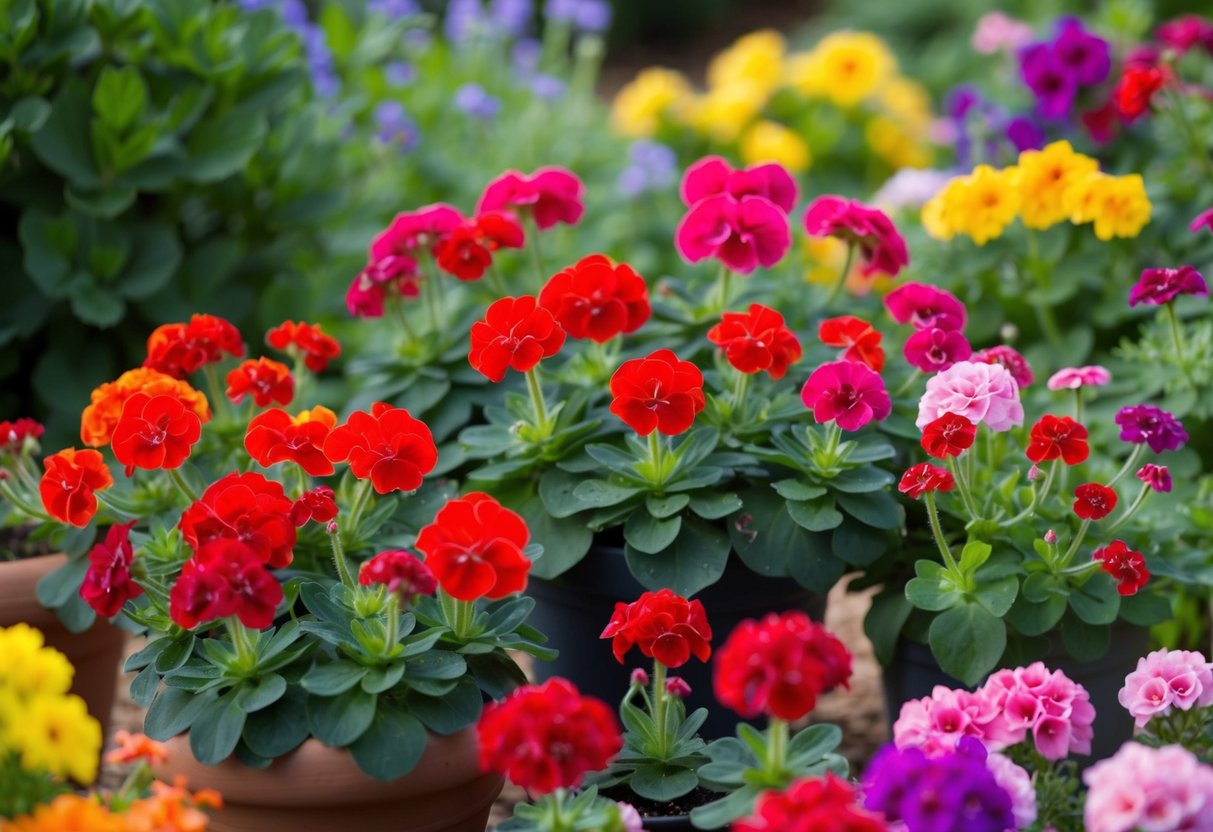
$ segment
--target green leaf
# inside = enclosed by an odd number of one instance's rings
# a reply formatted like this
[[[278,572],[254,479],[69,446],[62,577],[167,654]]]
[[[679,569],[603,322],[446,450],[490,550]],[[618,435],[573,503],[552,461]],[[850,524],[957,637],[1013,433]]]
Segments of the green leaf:
[[[671,517],[679,512],[689,504],[691,500],[690,496],[686,494],[675,494],[662,497],[650,493],[646,498],[645,504],[649,514],[656,518],[662,519]]]
[[[370,726],[349,748],[350,754],[363,772],[376,780],[387,781],[402,777],[412,771],[424,754],[428,741],[428,735],[422,723],[414,716],[395,707],[386,706],[378,709]]]
[[[949,609],[964,601],[964,594],[948,576],[947,570],[940,564],[926,560],[915,561],[916,577],[907,582],[905,589],[905,595],[908,601],[917,608],[929,611],[941,611]]]
[[[693,517],[689,517],[682,523],[680,532],[671,545],[662,551],[653,554],[641,552],[629,544],[625,548],[627,563],[634,577],[645,587],[652,590],[667,587],[682,595],[690,596],[719,580],[724,571],[731,549],[729,537],[720,528]]]
[[[395,686],[403,677],[405,670],[405,662],[398,661],[390,665],[370,668],[361,681],[361,686],[364,691],[374,694],[386,692]]]
[[[217,700],[217,695],[213,690],[198,694],[182,688],[161,688],[144,717],[144,732],[151,738],[158,741],[166,741],[189,729],[199,714]]]
[[[700,517],[709,520],[715,520],[720,519],[742,508],[742,499],[735,494],[726,492],[692,496],[689,503],[690,510]]]
[[[307,696],[298,688],[288,688],[284,696],[272,705],[249,715],[243,733],[243,740],[255,754],[272,759],[282,756],[302,744],[310,734],[307,717]]]
[[[9,114],[15,130],[24,132],[33,133],[40,129],[52,112],[52,108],[49,102],[40,97],[31,95],[21,99],[14,104]]]
[[[992,614],[999,617],[1005,616],[1011,608],[1018,593],[1019,587],[1018,578],[1014,576],[1008,576],[989,582],[979,582],[974,594],[978,602]]]
[[[759,787],[751,785],[745,785],[720,799],[693,809],[690,814],[691,823],[698,829],[717,829],[728,826],[734,821],[751,813],[759,792]]]
[[[1069,597],[1069,603],[1075,614],[1086,623],[1094,625],[1107,625],[1116,620],[1120,609],[1120,598],[1114,580],[1107,573],[1097,572],[1083,586],[1074,588]]]
[[[408,681],[419,679],[434,680],[451,680],[458,679],[466,673],[466,663],[464,658],[455,653],[447,651],[434,650],[422,656],[407,660],[406,676]]]
[[[246,713],[237,703],[237,697],[230,693],[212,702],[197,716],[190,729],[189,740],[191,750],[197,760],[205,765],[215,765],[229,757],[234,750],[245,725]]]
[[[124,315],[126,306],[121,298],[93,282],[83,282],[74,286],[70,296],[71,307],[77,318],[83,322],[102,328],[108,328],[118,323]]]
[[[544,556],[532,565],[532,574],[538,578],[549,579],[558,576],[582,560],[592,545],[593,534],[581,517],[558,518],[547,512],[544,503],[536,496],[519,506],[513,507],[527,522],[533,541],[543,546]]]
[[[848,517],[843,523],[834,530],[832,537],[832,552],[839,561],[863,569],[873,564],[888,549],[888,537],[886,533]]]
[[[791,758],[801,758],[801,764],[807,764],[819,761],[839,747],[843,738],[842,730],[838,726],[823,723],[810,726],[802,730],[793,737],[788,746],[788,752]]]
[[[1067,590],[1062,579],[1057,576],[1045,571],[1037,571],[1027,576],[1024,580],[1022,588],[1022,596],[1032,602],[1045,602],[1055,598],[1059,598],[1064,608],[1068,594]]]
[[[77,252],[78,238],[76,227],[70,215],[56,217],[39,210],[31,208],[23,212],[19,221],[18,234],[21,242],[25,272],[41,293],[52,299],[64,297],[68,292],[73,274],[73,260]]]
[[[307,702],[308,723],[313,735],[324,744],[337,748],[348,746],[366,732],[376,714],[377,695],[364,692],[360,687],[355,687],[341,694],[331,697],[310,696]]]
[[[264,117],[232,113],[224,117],[203,122],[191,132],[186,143],[189,153],[189,160],[182,167],[182,174],[185,178],[198,183],[208,183],[217,181],[242,170],[265,140],[268,126]]]
[[[806,530],[814,532],[822,532],[830,530],[842,523],[844,517],[835,507],[835,502],[832,496],[827,495],[808,502],[789,501],[786,505],[788,515],[799,525]]]
[[[1023,591],[1007,614],[1007,621],[1020,633],[1026,636],[1038,636],[1050,631],[1061,619],[1067,608],[1067,601],[1065,595],[1056,594],[1047,596],[1043,601],[1030,601]]]
[[[188,632],[175,638],[160,640],[167,642],[156,657],[154,662],[154,666],[157,672],[163,675],[181,667],[193,654],[196,639],[193,634]]]
[[[52,112],[32,138],[32,147],[36,156],[51,169],[64,176],[73,187],[88,190],[97,190],[102,184],[94,161],[89,121],[91,110],[89,94],[83,82],[76,76],[70,75],[52,102]]]
[[[631,547],[646,554],[655,554],[669,547],[677,537],[682,527],[682,519],[679,515],[665,519],[657,519],[645,511],[637,510],[628,517],[623,529],[624,538]]]
[[[551,468],[543,473],[540,478],[537,491],[543,507],[554,518],[565,518],[592,507],[574,495],[577,486],[582,482],[582,478],[558,468]]]
[[[160,675],[153,666],[149,665],[139,672],[132,680],[130,684],[130,697],[140,707],[145,709],[152,704],[160,685]]]
[[[630,789],[640,797],[659,802],[668,802],[689,793],[699,785],[699,779],[693,771],[683,768],[651,763],[636,767],[629,781]]]
[[[483,709],[483,699],[479,686],[471,678],[462,678],[450,692],[441,697],[430,697],[411,692],[407,698],[408,709],[424,723],[427,728],[437,734],[448,735],[455,733],[477,722]]]
[[[132,246],[130,257],[118,281],[117,290],[123,297],[134,300],[143,300],[163,288],[176,274],[182,261],[182,248],[174,229],[164,224],[148,224],[135,227],[129,232]]]
[[[285,694],[287,687],[286,679],[277,673],[270,673],[246,679],[236,688],[236,704],[248,713],[259,711],[275,703]]]
[[[78,594],[81,584],[90,564],[88,558],[70,558],[59,568],[42,577],[36,586],[35,593],[39,603],[48,608],[56,608],[62,606]]]
[[[604,480],[588,480],[580,483],[574,490],[574,497],[588,508],[598,508],[614,506],[624,502],[643,491],[640,487],[617,485]]]
[[[864,620],[864,632],[872,643],[875,655],[879,663],[884,666],[891,662],[903,628],[914,607],[903,593],[889,592],[881,592],[874,597],[870,608]]]
[[[1120,614],[1126,621],[1139,626],[1152,626],[1167,620],[1173,615],[1170,600],[1158,594],[1138,592],[1134,595],[1120,598]]]
[[[367,668],[345,659],[339,659],[328,663],[314,665],[300,680],[301,686],[308,692],[318,696],[333,696],[343,693],[358,684],[368,672]]]
[[[1084,621],[1074,614],[1066,614],[1062,620],[1061,629],[1062,640],[1068,652],[1076,659],[1083,662],[1091,662],[1102,658],[1109,650],[1111,627],[1104,625],[1094,625]]]
[[[998,663],[1006,647],[1006,627],[1003,621],[978,604],[965,602],[954,606],[937,616],[930,625],[928,637],[932,651],[942,670],[969,686],[977,685]]]
[[[147,102],[147,88],[136,67],[128,65],[120,69],[112,66],[105,67],[101,72],[93,91],[92,100],[93,110],[100,119],[119,133],[125,132],[143,115]]]
[[[836,547],[831,545],[831,536],[827,534],[814,534],[805,532],[806,536],[802,549],[787,552],[787,566],[789,576],[802,586],[812,591],[825,594],[835,585],[845,570],[846,563],[835,555]]]
[[[904,521],[904,512],[901,505],[886,491],[873,491],[861,494],[838,493],[836,497],[839,504],[848,514],[867,525],[879,529],[898,529]]]
[[[844,470],[828,482],[832,490],[850,493],[862,493],[879,491],[894,481],[893,475],[883,470],[870,466]]]
[[[971,540],[963,547],[959,563],[962,573],[971,574],[988,561],[992,552],[992,547],[987,543],[977,540]]]
[[[790,501],[806,501],[813,500],[827,493],[827,488],[811,484],[795,479],[784,479],[772,483],[771,487],[781,496]]]

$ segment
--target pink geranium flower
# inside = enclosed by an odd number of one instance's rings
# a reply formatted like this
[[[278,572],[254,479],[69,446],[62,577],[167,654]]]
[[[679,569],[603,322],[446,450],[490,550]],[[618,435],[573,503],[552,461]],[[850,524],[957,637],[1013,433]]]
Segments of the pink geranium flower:
[[[948,330],[964,330],[967,318],[966,307],[955,295],[945,290],[931,285],[915,282],[909,282],[891,291],[884,299],[885,305],[892,317],[899,323],[909,323],[916,329],[938,328]]]
[[[802,400],[813,412],[817,423],[833,421],[843,430],[856,431],[873,420],[881,421],[891,413],[891,401],[880,375],[861,363],[844,360],[826,363],[818,367],[810,376],[802,390]]]
[[[1189,226],[1189,230],[1193,233],[1197,233],[1204,228],[1213,231],[1213,208],[1209,208],[1194,218]]]
[[[1201,708],[1213,705],[1213,666],[1200,652],[1179,650],[1173,651],[1164,648],[1139,659],[1136,669],[1126,677],[1124,686],[1118,694],[1119,701],[1134,718],[1138,727],[1144,726],[1155,716],[1169,714],[1173,708],[1186,711],[1194,707]]]
[[[863,275],[879,273],[895,276],[909,263],[908,249],[903,238],[887,215],[883,211],[857,201],[831,195],[817,197],[809,206],[804,217],[804,228],[809,235],[815,237],[836,237],[850,245],[857,246],[864,261]]]
[[[1157,305],[1169,303],[1180,295],[1208,296],[1209,292],[1208,287],[1201,273],[1188,264],[1176,268],[1156,268],[1144,270],[1139,280],[1130,291],[1129,303],[1130,308],[1142,303]]]
[[[905,343],[903,350],[906,361],[913,366],[926,373],[933,373],[948,369],[958,361],[969,359],[972,353],[971,345],[960,331],[931,328],[917,331]]]
[[[992,364],[1000,364],[1008,370],[1021,389],[1030,385],[1035,378],[1031,367],[1025,357],[1012,347],[1005,345],[992,346],[973,353],[971,360],[978,362]]]
[[[769,268],[779,262],[791,247],[791,237],[787,217],[775,203],[763,196],[745,196],[739,199],[726,194],[719,194],[699,200],[682,219],[676,231],[675,239],[678,250],[685,260],[693,263],[708,257],[715,257],[737,273],[749,274],[759,265]]]
[[[680,187],[681,198],[688,207],[708,197],[724,193],[739,199],[746,195],[764,196],[786,213],[791,212],[797,198],[797,187],[792,177],[784,167],[773,163],[763,164],[736,171],[720,156],[709,156],[700,160],[687,169]]]
[[[416,251],[432,248],[439,240],[443,239],[457,227],[464,223],[465,219],[459,211],[449,204],[439,203],[420,208],[415,211],[397,214],[386,229],[373,238],[370,249],[370,259],[374,262],[379,262],[390,256],[404,256],[412,258]]]
[[[983,422],[994,431],[1005,431],[1024,422],[1024,410],[1019,398],[1019,387],[1008,370],[1001,365],[961,361],[929,379],[926,385],[926,391],[920,400],[916,425],[920,430],[946,413],[955,413],[975,424]]]
[[[528,175],[515,170],[506,171],[486,187],[477,207],[478,214],[490,211],[507,211],[511,209],[532,214],[538,229],[545,230],[558,223],[577,224],[584,211],[583,197],[584,187],[580,179],[567,169],[556,167],[543,167]]]
[[[1051,671],[1040,661],[1026,667],[996,671],[977,692],[1000,715],[988,726],[987,745],[994,751],[1025,741],[1030,736],[1037,750],[1049,760],[1061,760],[1071,753],[1090,754],[1095,712],[1086,689],[1060,671]]]
[[[1046,383],[1048,389],[1054,391],[1066,389],[1074,390],[1086,387],[1107,385],[1111,380],[1110,372],[1104,367],[1097,365],[1086,365],[1088,366],[1063,368],[1051,376]]]
[[[1134,742],[1126,742],[1113,757],[1098,762],[1084,773],[1083,779],[1089,789],[1084,808],[1083,828],[1089,832],[1125,832],[1136,829],[1165,830],[1209,830],[1213,825],[1213,767],[1201,763],[1195,755],[1178,745],[1153,748]]]
[[[972,692],[935,686],[930,696],[904,703],[892,730],[894,743],[898,749],[919,748],[929,757],[939,757],[954,752],[959,738],[970,735],[989,745],[990,727],[999,716],[999,710],[987,699]]]

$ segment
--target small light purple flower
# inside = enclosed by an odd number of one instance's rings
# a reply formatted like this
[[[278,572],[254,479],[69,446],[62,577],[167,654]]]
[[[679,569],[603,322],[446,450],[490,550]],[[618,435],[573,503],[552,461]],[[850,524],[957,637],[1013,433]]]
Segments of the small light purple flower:
[[[1120,437],[1122,441],[1134,444],[1146,444],[1156,453],[1180,448],[1188,441],[1189,436],[1179,420],[1172,414],[1153,405],[1144,404],[1140,405],[1124,407],[1117,413],[1115,420],[1121,429]]]
[[[493,26],[499,32],[513,38],[524,36],[530,30],[534,15],[534,8],[532,0],[491,0],[489,7],[489,17]]]
[[[367,11],[371,14],[381,14],[394,20],[419,14],[421,9],[416,0],[368,0]]]
[[[499,113],[501,106],[500,100],[487,92],[481,85],[474,83],[469,83],[463,85],[456,90],[454,96],[454,103],[456,107],[467,114],[476,118],[487,120],[493,118]]]
[[[515,67],[523,74],[531,73],[537,70],[542,56],[542,43],[534,38],[524,38],[515,43],[512,50],[512,57]]]
[[[389,85],[393,87],[403,87],[412,83],[416,78],[416,71],[413,65],[404,61],[394,61],[385,65],[384,69],[385,77]]]
[[[629,151],[629,165],[621,172],[617,185],[620,191],[625,197],[634,198],[644,193],[670,187],[678,178],[676,153],[668,146],[650,140],[639,140],[633,143]]]
[[[406,151],[414,147],[419,137],[419,132],[415,123],[409,116],[400,102],[393,100],[387,100],[380,103],[374,110],[373,117],[376,124],[378,140],[384,144],[397,145],[402,150]]]
[[[888,212],[909,208],[915,209],[920,208],[940,191],[955,175],[945,171],[926,169],[918,169],[906,167],[898,170],[884,182],[872,197],[872,203]]]
[[[608,29],[612,18],[612,8],[607,0],[547,0],[544,9],[545,16],[549,21],[569,23],[576,31],[587,33],[599,33]]]
[[[484,9],[480,0],[450,0],[446,12],[443,31],[448,41],[457,44],[463,43],[486,29],[487,22],[485,18]]]
[[[1137,478],[1156,492],[1163,493],[1171,493],[1173,482],[1167,466],[1162,466],[1151,463],[1146,463],[1136,473]]]
[[[1139,280],[1130,291],[1129,300],[1130,308],[1139,304],[1163,305],[1171,302],[1180,295],[1208,296],[1209,292],[1207,284],[1200,272],[1190,265],[1184,265],[1177,268],[1155,268],[1143,270]]]
[[[532,92],[539,98],[545,100],[555,100],[563,97],[567,90],[567,86],[564,81],[554,76],[540,73],[534,76],[530,84]]]

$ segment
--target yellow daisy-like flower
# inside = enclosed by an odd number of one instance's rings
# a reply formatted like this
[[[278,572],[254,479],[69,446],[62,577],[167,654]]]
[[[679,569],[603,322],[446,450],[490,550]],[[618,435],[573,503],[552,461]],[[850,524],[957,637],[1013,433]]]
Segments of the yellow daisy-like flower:
[[[2,832],[86,832],[129,832],[128,824],[122,816],[113,814],[94,797],[88,797],[72,794],[64,794],[58,796],[48,803],[37,806],[31,815],[16,818],[0,825]]]
[[[44,638],[41,632],[25,623],[20,623],[0,630],[0,682],[0,688],[6,688],[19,697],[65,694],[70,688],[74,670],[64,655],[55,649],[44,646]]]
[[[910,135],[898,122],[885,116],[878,115],[870,119],[864,129],[865,139],[874,153],[895,168],[924,168],[930,165],[932,158],[931,148]]]
[[[872,33],[843,31],[831,34],[821,40],[811,52],[795,56],[787,63],[786,76],[788,83],[803,95],[810,97],[825,97],[841,107],[848,108],[855,106],[878,91],[895,71],[897,62],[884,42]]]
[[[616,130],[622,135],[634,137],[651,137],[657,132],[662,117],[691,96],[691,88],[685,77],[681,73],[664,68],[654,67],[642,71],[616,95],[612,108],[612,120]]]
[[[879,90],[877,100],[883,110],[902,124],[907,132],[919,137],[926,134],[933,117],[930,95],[926,88],[915,80],[898,75],[890,78]]]
[[[1020,171],[1019,190],[1021,201],[1020,213],[1026,227],[1036,229],[1046,229],[1069,218],[1064,195],[1074,184],[1098,172],[1098,164],[1096,160],[1074,151],[1068,141],[1056,141],[1039,150],[1027,150],[1020,153],[1018,165]]]
[[[928,235],[937,240],[951,240],[959,230],[951,216],[950,208],[952,204],[947,191],[959,180],[952,180],[947,186],[924,204],[921,213],[921,222]]]
[[[1094,224],[1094,232],[1100,240],[1107,241],[1115,237],[1134,238],[1149,221],[1152,207],[1145,190],[1144,181],[1140,175],[1112,176],[1100,173],[1088,176],[1075,182],[1065,193],[1065,206],[1072,222],[1079,224],[1090,222]]]
[[[716,55],[709,64],[706,76],[709,87],[721,87],[743,82],[765,99],[782,83],[785,41],[779,33],[773,30],[766,29],[751,33],[740,38],[730,47]]]
[[[1018,214],[1020,202],[1017,184],[1020,171],[1015,167],[999,170],[987,165],[979,165],[969,175],[953,180],[923,208],[923,223],[927,231],[935,237],[945,239],[957,233],[968,235],[979,246],[1000,236]]]
[[[84,701],[76,695],[37,697],[29,701],[20,725],[10,726],[14,745],[20,750],[23,768],[35,771],[45,771],[58,777],[69,777],[79,783],[87,785],[95,780],[102,741],[101,729],[98,721],[89,715]]]
[[[741,159],[747,165],[766,163],[778,163],[795,173],[803,172],[809,167],[811,160],[810,149],[800,135],[780,123],[768,120],[762,120],[749,127],[741,138],[739,148]]]
[[[736,141],[744,128],[755,119],[763,105],[763,99],[759,92],[746,82],[740,81],[731,85],[711,88],[708,93],[696,99],[686,109],[686,120],[699,132],[721,143],[730,144]]]

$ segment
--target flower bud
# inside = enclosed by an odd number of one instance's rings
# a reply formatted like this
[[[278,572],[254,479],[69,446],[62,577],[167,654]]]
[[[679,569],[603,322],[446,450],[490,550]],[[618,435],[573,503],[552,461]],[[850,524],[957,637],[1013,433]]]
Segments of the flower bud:
[[[1027,477],[1030,482],[1035,482],[1040,476],[1040,470],[1038,465],[1033,464],[1028,472]]]
[[[1147,463],[1136,472],[1136,477],[1155,492],[1166,493],[1172,490],[1173,483],[1168,467]]]
[[[1012,343],[1018,338],[1019,332],[1018,328],[1014,323],[1006,322],[999,329],[1001,340],[1006,343]]]
[[[649,683],[649,677],[646,671],[642,668],[637,668],[632,671],[631,676],[630,685],[638,687],[647,687]]]
[[[331,535],[337,534],[338,530],[338,525],[336,520],[330,520],[326,526],[326,532]]]
[[[1052,545],[1056,544],[1057,540],[1057,535],[1053,529],[1049,529],[1045,534],[1043,539],[1048,545]]]
[[[691,694],[691,687],[683,678],[674,676],[667,679],[666,686],[666,690],[669,694],[679,698],[684,698]]]

